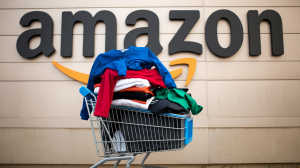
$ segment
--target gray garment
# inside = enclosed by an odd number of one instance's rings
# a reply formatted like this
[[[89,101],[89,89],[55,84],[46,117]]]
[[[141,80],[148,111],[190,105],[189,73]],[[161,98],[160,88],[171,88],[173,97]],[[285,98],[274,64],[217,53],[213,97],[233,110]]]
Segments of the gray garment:
[[[126,147],[125,140],[122,133],[120,132],[122,131],[117,130],[115,133],[115,134],[112,140],[116,149],[117,152],[125,152],[127,150]]]

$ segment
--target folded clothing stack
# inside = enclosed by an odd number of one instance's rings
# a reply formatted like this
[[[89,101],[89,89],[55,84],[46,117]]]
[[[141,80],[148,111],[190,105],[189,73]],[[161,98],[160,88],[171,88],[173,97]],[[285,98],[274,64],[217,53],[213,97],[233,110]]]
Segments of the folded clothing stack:
[[[153,94],[150,89],[151,87],[160,88],[167,88],[162,78],[157,69],[153,69],[147,70],[149,69],[137,70],[127,70],[125,77],[118,76],[118,72],[114,70],[110,69],[106,69],[103,75],[100,75],[101,79],[101,84],[96,86],[95,92],[98,90],[97,100],[94,115],[102,117],[108,117],[111,104],[116,105],[120,105],[127,106],[144,109],[148,109],[150,103],[153,98]],[[144,97],[148,99],[143,98],[142,100],[138,100],[137,96],[132,99],[125,99],[125,94],[129,94],[125,92],[140,92],[139,94],[144,93]],[[147,98],[150,96],[146,93],[151,93],[151,98]],[[123,91],[122,97],[118,97]],[[119,93],[114,96],[115,92],[119,92]],[[122,98],[118,100],[117,98]],[[115,100],[112,98],[115,97]]]
[[[113,90],[113,96],[111,104],[115,105],[126,106],[143,109],[149,109],[153,114],[168,113],[172,113],[184,115],[189,114],[191,110],[194,115],[200,113],[202,109],[202,106],[197,105],[195,101],[190,94],[186,93],[189,90],[186,88],[177,89],[157,88],[153,87],[147,79],[137,78],[130,78],[126,79],[121,79],[117,80],[116,84]],[[94,93],[98,95],[101,85],[101,77],[95,75],[94,80]],[[153,94],[155,90],[156,95]]]
[[[148,109],[150,102],[154,99],[154,95],[151,90],[151,85],[149,81],[145,79],[137,78],[130,78],[126,79],[119,79],[114,87],[113,100],[111,104],[116,105],[127,106],[131,107],[144,109]],[[94,83],[96,83],[94,86],[94,93],[98,95],[101,85],[101,84],[97,82],[101,82],[100,78],[96,75],[94,78]]]

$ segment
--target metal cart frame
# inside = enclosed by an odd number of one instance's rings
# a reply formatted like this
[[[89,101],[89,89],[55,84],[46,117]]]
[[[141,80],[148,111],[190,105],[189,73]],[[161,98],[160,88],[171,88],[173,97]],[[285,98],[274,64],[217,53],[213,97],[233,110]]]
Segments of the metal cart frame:
[[[85,87],[81,87],[80,92],[84,97],[84,102],[86,103],[93,135],[98,156],[104,158],[90,168],[95,168],[108,161],[117,161],[114,166],[116,168],[121,160],[129,160],[126,164],[126,168],[129,168],[131,163],[133,162],[137,154],[147,153],[141,163],[141,167],[154,168],[159,168],[161,167],[145,165],[144,164],[151,152],[173,151],[178,150],[182,150],[186,145],[192,141],[193,133],[193,118],[189,115],[181,115],[166,113],[155,115],[148,110],[138,109],[129,107],[112,105],[110,109],[110,113],[108,118],[94,116],[95,107],[97,98],[90,90]],[[96,122],[99,134],[96,134],[94,123]],[[102,146],[102,150],[98,149]],[[98,144],[101,144],[99,148]],[[103,151],[103,153],[99,152]]]

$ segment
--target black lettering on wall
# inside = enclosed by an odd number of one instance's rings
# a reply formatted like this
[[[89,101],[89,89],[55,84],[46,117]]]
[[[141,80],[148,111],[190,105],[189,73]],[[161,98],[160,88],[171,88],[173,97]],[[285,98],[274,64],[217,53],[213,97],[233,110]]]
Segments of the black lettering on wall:
[[[61,49],[61,56],[66,57],[71,57],[72,55],[73,28],[74,24],[77,22],[82,22],[83,26],[83,56],[88,57],[94,57],[95,28],[96,24],[101,21],[105,22],[106,27],[105,40],[105,53],[113,49],[116,49],[116,32],[117,28],[116,17],[112,12],[108,11],[98,11],[94,17],[87,11],[81,11],[77,12],[73,15],[71,11],[67,11],[62,13],[62,26]]]
[[[283,35],[282,20],[280,14],[273,10],[267,10],[263,11],[259,16],[257,10],[249,10],[247,14],[248,20],[248,26],[249,46],[249,54],[252,56],[257,56],[261,54],[261,49],[260,28],[260,23],[264,20],[268,21],[270,25],[272,53],[273,56],[279,56],[284,54]]]
[[[53,36],[53,22],[51,16],[44,12],[38,11],[32,11],[34,12],[29,12],[24,15],[23,16],[20,21],[20,25],[28,27],[33,21],[40,21],[41,23],[41,28],[33,29],[28,30],[24,32],[18,37],[17,44],[17,50],[20,55],[25,58],[33,58],[43,53],[47,57],[51,55],[55,50],[52,44]],[[29,43],[31,39],[36,36],[40,36],[41,38],[40,44],[37,48],[33,49],[33,50],[29,48]]]
[[[201,55],[202,53],[202,45],[198,43],[189,41],[184,41],[187,36],[199,19],[200,17],[200,12],[197,10],[171,10],[169,13],[169,19],[172,20],[184,20],[183,24],[174,36],[170,42],[168,52],[169,50],[169,55],[180,52],[192,52]]]
[[[126,19],[126,25],[135,25],[136,21],[140,19],[145,19],[148,23],[148,27],[137,28],[132,30],[126,34],[124,41],[124,48],[128,48],[130,45],[135,46],[136,46],[136,41],[137,37],[144,34],[148,34],[148,42],[146,46],[147,47],[155,54],[159,54],[162,50],[163,49],[159,41],[159,19],[157,15],[153,12],[148,10],[138,10],[129,14]]]
[[[227,10],[218,10],[211,14],[208,19],[206,23],[205,30],[205,36],[206,42],[211,52],[212,52],[216,55],[224,58],[229,57],[235,54],[240,48],[242,44],[243,40],[243,28],[240,20],[236,14],[231,11]],[[225,48],[221,47],[218,41],[217,32],[217,26],[218,22],[220,19],[224,19],[228,21],[230,26],[231,32],[231,41],[229,47]]]

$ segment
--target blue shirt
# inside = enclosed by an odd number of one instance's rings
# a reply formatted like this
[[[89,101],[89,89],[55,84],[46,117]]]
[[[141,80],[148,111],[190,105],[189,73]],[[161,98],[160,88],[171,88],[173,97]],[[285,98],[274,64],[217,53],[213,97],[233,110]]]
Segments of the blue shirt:
[[[107,68],[117,71],[119,76],[126,76],[127,69],[134,70],[151,69],[152,66],[155,66],[162,77],[162,78],[167,88],[176,88],[176,85],[169,72],[156,56],[149,48],[145,47],[136,47],[130,46],[129,48],[121,50],[116,50],[114,49],[106,53],[99,54],[95,60],[91,70],[87,86],[92,92],[94,88],[93,80],[94,76],[103,74]],[[81,119],[86,120],[89,118],[85,103],[83,105],[80,116],[81,116]]]

